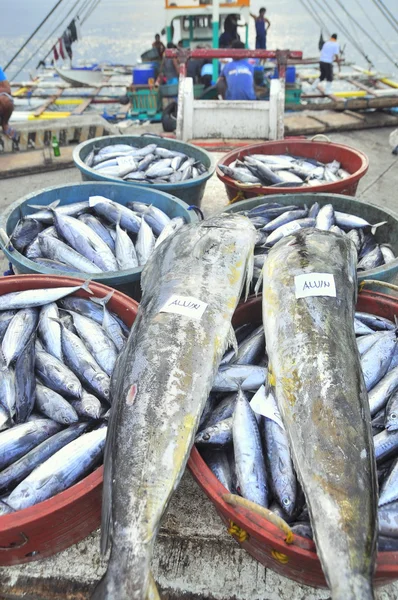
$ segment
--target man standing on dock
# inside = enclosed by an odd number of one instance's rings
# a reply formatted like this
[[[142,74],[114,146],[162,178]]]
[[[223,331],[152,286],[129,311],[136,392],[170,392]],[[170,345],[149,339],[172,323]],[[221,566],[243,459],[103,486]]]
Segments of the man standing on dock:
[[[266,8],[262,7],[264,8],[260,8],[258,16],[251,14],[249,15],[255,20],[256,34],[256,49],[266,49],[266,39],[267,31],[271,25],[269,20],[265,16]]]
[[[18,142],[19,137],[16,131],[9,125],[9,121],[11,116],[14,109],[14,103],[13,98],[11,95],[11,88],[6,76],[4,72],[0,66],[0,121],[2,128],[4,134],[11,139],[16,142]]]
[[[320,78],[315,81],[311,87],[311,90],[315,90],[320,82],[326,80],[325,93],[326,95],[330,94],[333,80],[333,62],[340,63],[339,53],[340,55],[340,47],[337,41],[337,35],[335,32],[328,41],[323,44],[320,56]]]

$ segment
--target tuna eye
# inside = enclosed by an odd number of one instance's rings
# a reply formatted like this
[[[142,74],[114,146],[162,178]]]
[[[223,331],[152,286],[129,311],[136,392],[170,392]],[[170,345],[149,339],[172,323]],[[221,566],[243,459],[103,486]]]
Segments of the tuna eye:
[[[285,497],[282,501],[282,502],[284,506],[288,506],[290,503],[290,502],[289,498]]]
[[[397,419],[397,414],[395,413],[391,413],[390,418],[394,420]]]
[[[204,440],[209,440],[210,438],[210,434],[206,433],[208,434],[204,434],[203,437]]]

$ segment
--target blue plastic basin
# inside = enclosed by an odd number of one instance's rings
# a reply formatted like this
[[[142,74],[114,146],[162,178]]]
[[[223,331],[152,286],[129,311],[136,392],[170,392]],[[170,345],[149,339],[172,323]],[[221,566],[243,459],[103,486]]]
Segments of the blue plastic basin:
[[[60,206],[80,201],[88,200],[90,196],[102,196],[124,205],[131,201],[136,201],[154,205],[165,212],[170,218],[181,216],[189,223],[197,221],[196,211],[188,210],[188,205],[176,197],[154,189],[117,183],[88,182],[84,183],[50,187],[28,195],[14,202],[0,217],[0,228],[6,231],[7,235],[11,236],[17,222],[23,216],[34,213],[35,209],[29,207],[30,204],[47,206],[56,200],[60,200]],[[107,272],[92,276],[86,273],[76,272],[71,275],[85,279],[89,278],[117,289],[136,299],[141,298],[140,282],[142,267],[119,272]],[[1,248],[18,273],[27,274],[44,274],[65,276],[66,273],[43,267],[28,259],[16,250],[10,251],[0,242]]]
[[[76,167],[80,170],[83,180],[113,182],[122,182],[119,178],[106,176],[86,166],[84,160],[92,150],[94,146],[100,148],[113,144],[129,144],[136,147],[142,147],[151,143],[155,143],[164,148],[181,152],[202,162],[209,171],[195,179],[177,183],[157,184],[130,182],[124,182],[125,185],[131,185],[160,190],[176,196],[190,205],[200,206],[207,180],[215,173],[215,161],[211,154],[200,148],[190,144],[172,139],[148,135],[142,136],[120,135],[118,136],[105,136],[89,140],[78,145],[73,152],[73,159]]]

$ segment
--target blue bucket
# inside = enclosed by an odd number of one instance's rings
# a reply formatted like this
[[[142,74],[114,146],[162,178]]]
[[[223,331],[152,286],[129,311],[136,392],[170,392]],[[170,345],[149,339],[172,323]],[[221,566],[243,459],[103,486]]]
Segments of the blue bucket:
[[[90,181],[100,181],[120,183],[121,179],[103,175],[87,166],[84,161],[94,147],[101,148],[113,144],[129,144],[136,147],[142,147],[151,143],[155,143],[164,148],[181,152],[202,162],[209,171],[195,179],[175,183],[157,184],[130,182],[122,182],[126,185],[131,185],[160,190],[173,195],[190,205],[200,206],[207,181],[215,172],[215,160],[210,154],[201,148],[190,144],[172,139],[148,135],[141,136],[123,135],[116,135],[91,139],[78,145],[73,152],[73,160],[77,168],[81,171],[82,179]]]
[[[179,216],[184,218],[187,223],[198,221],[194,210],[189,210],[189,206],[177,198],[152,188],[133,186],[117,183],[110,183],[88,182],[47,188],[28,195],[14,202],[0,217],[0,227],[10,237],[19,219],[25,215],[34,213],[35,209],[29,207],[30,204],[47,206],[56,200],[60,200],[60,206],[80,201],[88,200],[90,196],[103,196],[125,206],[129,201],[135,201],[153,205],[163,211],[171,218]],[[141,297],[140,281],[142,266],[121,272],[109,272],[97,274],[93,277],[87,273],[77,272],[71,275],[84,279],[90,277],[94,280],[114,288],[137,300]],[[8,260],[12,263],[17,273],[28,274],[65,275],[65,273],[44,267],[28,259],[16,250],[10,251],[0,242],[1,247]]]

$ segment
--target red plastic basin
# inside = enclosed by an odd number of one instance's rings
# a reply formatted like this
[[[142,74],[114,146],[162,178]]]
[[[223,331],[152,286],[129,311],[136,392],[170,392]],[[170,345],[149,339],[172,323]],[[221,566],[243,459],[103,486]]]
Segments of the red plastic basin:
[[[307,193],[324,193],[328,192],[355,196],[359,181],[367,172],[369,164],[367,156],[363,153],[351,147],[331,142],[321,142],[309,140],[287,139],[283,140],[252,145],[230,152],[218,161],[216,168],[217,177],[224,183],[230,202],[252,197],[279,193],[284,194]],[[343,169],[350,173],[349,177],[338,182],[321,184],[317,186],[278,188],[268,186],[244,185],[223,174],[219,168],[220,164],[228,165],[237,159],[241,159],[248,154],[288,154],[317,160],[326,163],[336,160],[340,162]]]
[[[253,557],[263,565],[297,582],[314,587],[327,587],[321,566],[315,548],[315,544],[310,540],[296,535],[293,544],[287,545],[284,540],[285,536],[280,530],[265,519],[241,507],[235,508],[223,502],[222,495],[228,492],[211,471],[201,457],[195,446],[191,453],[188,465],[194,477],[214,505],[223,522],[230,528],[232,522],[248,534],[246,541],[241,542],[234,536],[237,542]],[[394,315],[398,314],[398,299],[381,293],[365,291],[359,294],[357,306],[359,310],[368,312],[394,320]],[[398,552],[379,552],[375,577],[375,585],[384,585],[398,579]],[[233,323],[238,325],[250,322],[262,322],[261,297],[256,297],[238,307],[235,313]]]
[[[103,467],[100,467],[72,487],[48,500],[18,512],[0,517],[0,565],[5,566],[28,562],[52,555],[71,546],[86,537],[100,525],[103,472]],[[23,275],[24,276],[1,277],[0,282],[0,295],[11,292],[48,287],[73,286],[81,284],[82,280],[70,277],[35,275]],[[119,316],[129,327],[134,322],[139,305],[123,293],[116,291],[107,306]],[[110,287],[97,283],[90,283],[90,287],[96,296],[103,297],[111,291]],[[80,289],[75,295],[86,298],[90,295]]]

